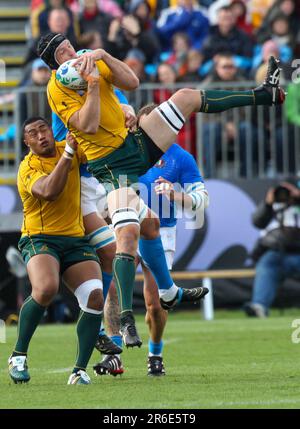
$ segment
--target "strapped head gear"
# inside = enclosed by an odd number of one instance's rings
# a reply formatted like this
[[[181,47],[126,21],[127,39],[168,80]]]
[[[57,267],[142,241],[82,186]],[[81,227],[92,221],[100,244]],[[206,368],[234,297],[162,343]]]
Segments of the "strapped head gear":
[[[59,33],[49,33],[45,36],[41,37],[38,44],[37,53],[40,58],[53,70],[58,69],[60,65],[56,60],[55,52],[59,45],[65,40],[67,40],[65,36]]]

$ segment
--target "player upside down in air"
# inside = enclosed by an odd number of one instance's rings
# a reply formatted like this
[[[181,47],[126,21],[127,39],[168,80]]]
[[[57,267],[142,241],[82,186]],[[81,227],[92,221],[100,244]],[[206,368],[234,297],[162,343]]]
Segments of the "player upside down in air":
[[[265,82],[257,88],[247,91],[225,91],[181,89],[141,120],[140,127],[132,134],[125,126],[120,105],[114,96],[112,84],[122,89],[133,90],[139,86],[138,79],[127,65],[109,55],[105,50],[100,49],[84,54],[77,59],[80,73],[89,84],[83,98],[73,90],[65,87],[56,80],[54,71],[48,86],[48,100],[52,109],[75,135],[87,158],[89,171],[101,182],[108,186],[108,209],[116,235],[117,247],[113,265],[113,269],[121,311],[121,328],[124,344],[132,346],[140,346],[141,342],[136,329],[132,309],[132,299],[135,275],[135,259],[140,231],[139,213],[141,209],[140,200],[132,186],[138,182],[138,176],[143,175],[168,149],[189,116],[194,112],[216,113],[235,107],[250,105],[275,105],[283,103],[285,95],[279,84],[280,71],[275,57],[270,57],[268,69]],[[54,70],[67,60],[77,58],[76,50],[62,34],[50,33],[40,39],[38,50],[39,56]],[[174,283],[166,267],[165,274],[160,291],[161,300],[167,304],[180,298],[180,291]],[[150,234],[145,243],[148,254],[155,254],[156,240]],[[181,299],[195,301],[204,291],[196,288],[190,295],[183,295]],[[158,266],[163,255],[156,252]]]

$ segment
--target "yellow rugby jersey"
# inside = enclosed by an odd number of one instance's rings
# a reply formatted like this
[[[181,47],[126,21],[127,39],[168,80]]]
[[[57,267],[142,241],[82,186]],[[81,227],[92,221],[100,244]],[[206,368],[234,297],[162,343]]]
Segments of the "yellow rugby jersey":
[[[38,234],[42,234],[77,237],[84,236],[84,229],[80,203],[80,184],[79,163],[86,160],[83,154],[80,150],[77,156],[74,156],[71,169],[64,189],[55,201],[48,201],[36,198],[32,193],[32,188],[35,182],[40,178],[48,175],[52,172],[59,160],[64,150],[65,144],[65,140],[56,144],[56,156],[50,158],[40,157],[30,152],[21,163],[18,172],[17,183],[18,189],[23,205],[23,213],[22,236]]]
[[[52,71],[52,75],[47,87],[47,91],[48,101],[52,110],[59,116],[69,130],[75,135],[77,140],[85,154],[88,161],[98,159],[106,156],[122,145],[128,131],[125,125],[124,115],[119,102],[113,91],[112,80],[112,75],[110,70],[103,61],[96,61],[100,75],[99,86],[100,84],[100,115],[98,132],[95,134],[87,134],[76,129],[69,122],[70,117],[83,106],[86,99],[86,92],[81,96],[77,91],[69,89],[57,81],[55,76],[56,72]]]

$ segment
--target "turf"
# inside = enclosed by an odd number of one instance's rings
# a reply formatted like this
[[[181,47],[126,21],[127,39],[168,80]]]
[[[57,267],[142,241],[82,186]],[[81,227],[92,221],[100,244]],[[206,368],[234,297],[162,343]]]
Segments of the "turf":
[[[299,376],[300,372],[300,343],[296,344],[291,341],[293,319],[300,319],[300,312],[294,310],[281,314],[273,312],[273,316],[265,320],[248,319],[240,312],[217,312],[216,320],[209,322],[203,321],[197,311],[186,313],[178,312],[170,315],[165,336],[165,344],[164,357],[167,376],[158,378],[154,378],[146,376],[147,332],[142,316],[137,317],[139,331],[145,343],[141,349],[125,350],[122,355],[126,372],[120,377],[105,376],[95,378],[90,365],[88,372],[92,379],[92,386],[67,386],[66,384],[73,362],[76,348],[75,333],[75,325],[46,325],[39,327],[31,344],[29,363],[31,382],[26,385],[14,385],[7,374],[7,359],[16,339],[16,327],[7,327],[7,343],[0,345],[0,408],[122,408],[126,409],[151,408],[191,409],[212,408],[300,408]],[[96,362],[99,358],[99,353],[95,352],[90,363]]]

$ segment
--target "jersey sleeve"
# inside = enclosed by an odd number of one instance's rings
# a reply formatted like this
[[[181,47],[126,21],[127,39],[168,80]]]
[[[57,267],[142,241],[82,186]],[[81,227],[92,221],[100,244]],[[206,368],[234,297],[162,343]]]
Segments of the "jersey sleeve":
[[[191,184],[199,182],[204,182],[204,181],[201,174],[197,164],[193,156],[185,151],[183,151],[180,155],[180,183],[183,188],[187,186],[187,184]]]
[[[36,181],[42,177],[47,177],[46,173],[33,168],[26,162],[22,163],[21,163],[18,174],[18,188],[20,193],[22,192],[26,192],[32,195],[32,188]]]
[[[87,163],[87,159],[85,154],[83,150],[80,145],[78,145],[77,150],[77,157],[79,164],[83,164]]]
[[[59,83],[58,83],[54,75],[51,79],[48,85],[47,90],[48,101],[51,108],[53,112],[57,114],[62,120],[67,128],[69,120],[74,113],[81,109],[84,103],[84,99],[75,91],[65,87]]]
[[[96,62],[100,75],[101,76],[107,81],[111,84],[112,84],[113,77],[112,73],[110,69],[104,62],[105,61],[100,60]]]

